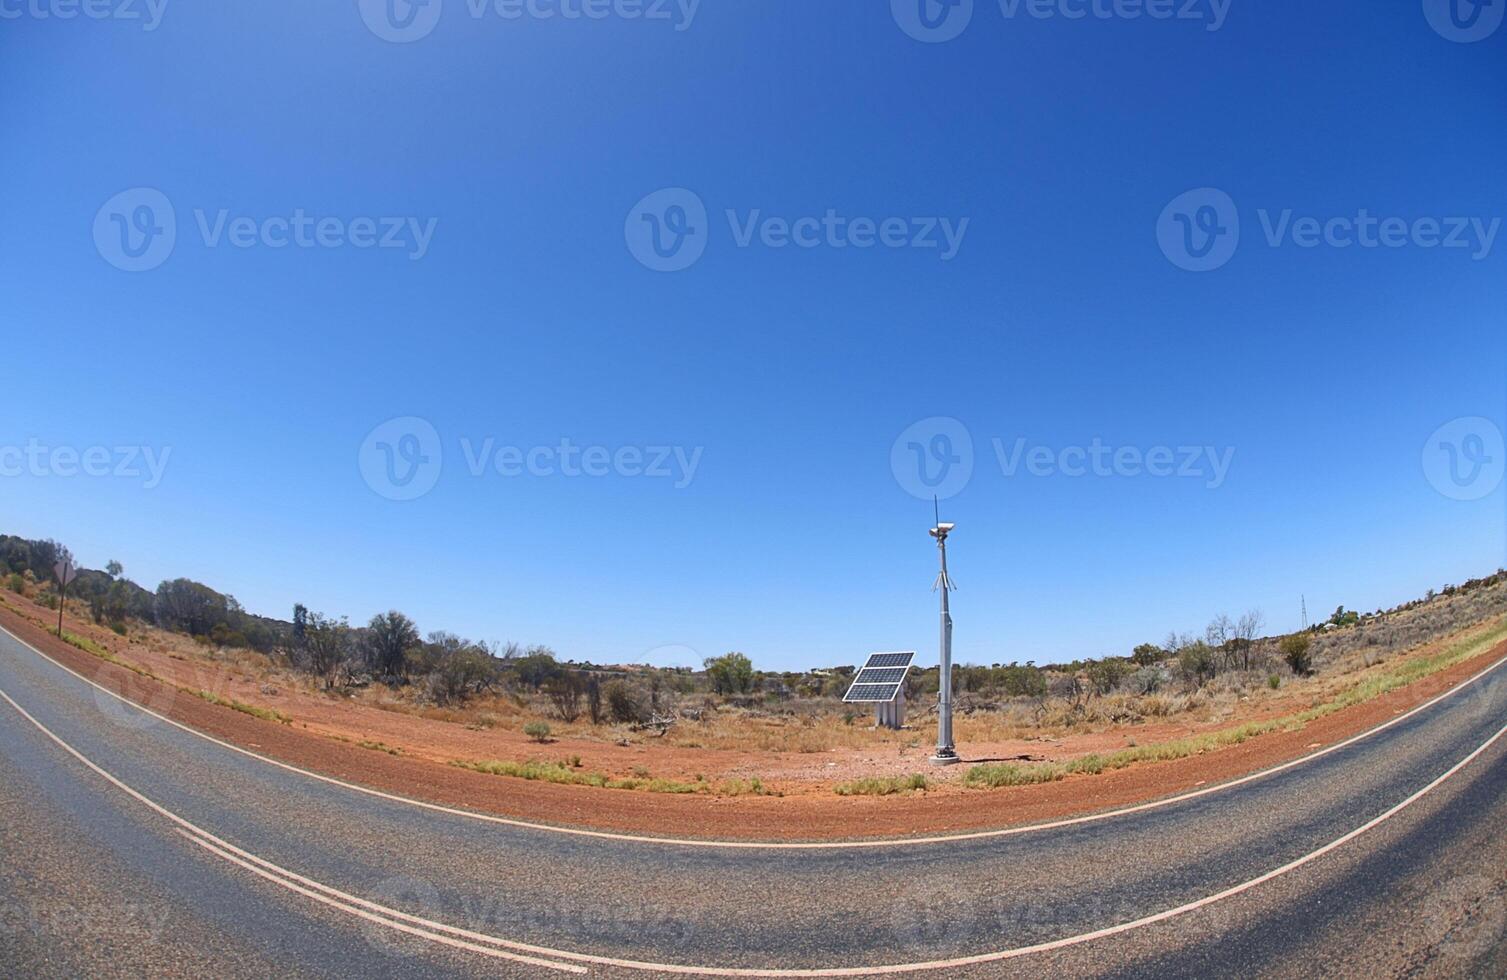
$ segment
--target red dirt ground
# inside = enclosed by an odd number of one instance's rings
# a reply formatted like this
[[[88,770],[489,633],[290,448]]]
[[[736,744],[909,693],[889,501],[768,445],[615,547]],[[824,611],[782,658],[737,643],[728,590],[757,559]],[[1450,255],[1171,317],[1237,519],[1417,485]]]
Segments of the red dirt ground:
[[[447,765],[451,758],[509,758],[500,737],[526,744],[516,733],[473,732],[459,726],[312,696],[286,706],[296,722],[287,726],[214,705],[63,643],[13,607],[0,606],[0,624],[50,657],[107,688],[200,731],[302,768],[408,797],[537,822],[648,834],[755,840],[860,838],[992,829],[1140,803],[1258,771],[1367,730],[1447,690],[1507,654],[1507,641],[1486,653],[1376,699],[1327,716],[1299,731],[1270,733],[1235,746],[1197,756],[1031,786],[979,791],[944,785],[939,791],[890,797],[838,797],[829,788],[782,797],[678,795],[558,785],[483,774]],[[592,745],[590,767],[620,772],[650,761],[657,776],[696,771],[773,775],[786,753],[747,753],[655,746]],[[255,680],[225,675],[212,690],[249,703],[264,703]],[[1074,738],[1073,755],[1125,745],[1125,732]],[[1142,745],[1205,726],[1167,724],[1137,727],[1135,735]],[[403,747],[404,755],[395,756],[331,738],[339,732]],[[546,758],[576,753],[576,744],[547,746],[536,753]],[[101,632],[70,617],[69,630],[95,639]],[[163,656],[149,667],[161,676],[178,663]],[[1028,742],[1023,751],[1060,758],[1040,742]],[[121,650],[130,660],[146,663],[140,645]]]

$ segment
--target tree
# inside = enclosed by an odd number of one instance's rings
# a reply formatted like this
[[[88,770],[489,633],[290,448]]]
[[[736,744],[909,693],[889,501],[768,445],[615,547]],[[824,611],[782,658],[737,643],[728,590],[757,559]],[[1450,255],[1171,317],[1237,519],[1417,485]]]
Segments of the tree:
[[[552,650],[543,646],[534,646],[512,661],[513,670],[520,683],[526,685],[536,692],[544,686],[545,682],[559,675],[563,669],[558,662]]]
[[[566,723],[572,723],[581,716],[581,702],[586,686],[578,672],[563,669],[560,673],[548,679],[544,684],[544,689],[558,716]]]
[[[741,653],[731,652],[720,657],[705,659],[704,665],[715,693],[719,695],[738,693],[749,693],[752,689],[754,675],[751,660]]]
[[[1119,684],[1127,672],[1125,662],[1117,658],[1105,658],[1098,661],[1092,661],[1087,664],[1086,671],[1095,692],[1102,696],[1112,693]]]
[[[1135,647],[1131,656],[1132,662],[1138,666],[1151,666],[1156,664],[1166,657],[1167,651],[1153,643],[1144,643]]]
[[[350,629],[347,620],[332,620],[319,613],[310,613],[307,618],[303,644],[303,650],[308,668],[322,679],[326,690],[333,689],[342,669],[346,668],[351,653]]]
[[[1294,674],[1302,676],[1311,673],[1312,667],[1311,647],[1312,643],[1311,637],[1304,632],[1283,637],[1279,644],[1279,648],[1286,662]]]
[[[413,621],[399,611],[393,610],[373,617],[369,623],[363,642],[363,649],[369,669],[375,674],[387,680],[406,680],[409,674],[409,662],[411,653],[421,645],[420,634]]]
[[[1179,668],[1197,687],[1214,676],[1217,670],[1216,652],[1205,642],[1199,641],[1188,645],[1179,651]]]
[[[119,561],[111,560],[106,564],[105,571],[106,575],[112,579],[118,579],[124,572],[123,566]]]
[[[1241,616],[1235,625],[1233,637],[1231,641],[1232,647],[1241,659],[1242,669],[1249,671],[1252,666],[1251,659],[1255,641],[1258,637],[1264,623],[1264,614],[1258,610],[1251,610]]]
[[[589,716],[593,725],[599,725],[604,721],[605,715],[604,711],[601,685],[599,679],[593,675],[586,681],[586,693]]]
[[[181,578],[160,583],[155,597],[153,612],[157,625],[167,629],[188,633],[193,636],[208,636],[215,625],[229,622],[233,601],[202,584],[188,579]]]

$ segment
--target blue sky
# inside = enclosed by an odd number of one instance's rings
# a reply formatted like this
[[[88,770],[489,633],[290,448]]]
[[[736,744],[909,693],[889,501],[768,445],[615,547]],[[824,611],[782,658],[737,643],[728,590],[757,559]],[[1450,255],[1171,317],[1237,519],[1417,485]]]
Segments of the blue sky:
[[[973,473],[949,498],[959,661],[1050,661],[1112,653],[1254,607],[1274,630],[1296,628],[1302,594],[1313,612],[1388,605],[1507,563],[1500,439],[1507,403],[1507,235],[1486,237],[1507,215],[1507,27],[1467,44],[1429,26],[1436,3],[1192,4],[1193,20],[1066,15],[979,0],[955,39],[920,41],[906,3],[669,5],[670,19],[560,17],[557,3],[509,19],[455,0],[417,12],[421,38],[384,40],[380,3],[168,5],[151,31],[142,20],[39,17],[40,0],[0,27],[5,215],[0,225],[0,319],[9,366],[1,447],[47,449],[39,468],[0,453],[0,530],[62,538],[90,566],[118,557],[143,585],[185,574],[235,594],[251,610],[285,617],[294,602],[357,621],[398,606],[428,629],[546,644],[575,659],[687,661],[737,648],[770,669],[854,662],[873,649],[936,650],[931,510],[901,434],[967,433]],[[1143,461],[1159,447],[1209,449],[1229,467],[1192,476],[1063,474],[1094,441]],[[177,236],[156,267],[134,272],[113,237],[164,198]],[[168,452],[162,476],[84,475],[55,449]],[[684,269],[657,272],[648,234],[684,226],[694,227]],[[1308,248],[1296,221],[1362,218],[1393,221],[1393,245],[1341,224]],[[489,439],[549,464],[515,476],[470,465]],[[606,477],[559,473],[561,439],[611,460]],[[780,225],[831,213],[843,231],[784,246]],[[1044,447],[1052,464],[1004,472],[994,446]],[[328,220],[326,242],[278,247],[298,215]],[[399,473],[434,485],[400,502],[381,476],[389,452]],[[646,475],[661,446],[696,464]],[[1452,484],[1436,429],[1459,455]],[[864,241],[890,219],[893,245]],[[432,428],[377,427],[410,416]]]

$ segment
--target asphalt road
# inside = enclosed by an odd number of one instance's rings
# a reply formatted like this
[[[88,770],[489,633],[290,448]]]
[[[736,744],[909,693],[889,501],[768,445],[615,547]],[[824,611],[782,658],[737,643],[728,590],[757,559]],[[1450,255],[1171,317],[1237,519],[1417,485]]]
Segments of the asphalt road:
[[[928,967],[952,976],[1287,977],[1507,977],[1507,665],[1375,734],[1300,765],[1165,806],[1026,832],[885,846],[708,846],[564,833],[412,804],[294,772],[196,735],[113,698],[0,631],[0,974],[11,976],[206,976],[225,977],[550,976],[572,971],[615,977],[722,971],[846,971],[866,976],[886,967]]]

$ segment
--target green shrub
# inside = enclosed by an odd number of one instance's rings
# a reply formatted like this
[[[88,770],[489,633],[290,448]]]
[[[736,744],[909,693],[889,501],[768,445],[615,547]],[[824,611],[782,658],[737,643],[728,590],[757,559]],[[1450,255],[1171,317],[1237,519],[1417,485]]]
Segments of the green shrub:
[[[551,733],[551,728],[549,724],[541,721],[535,721],[525,725],[523,730],[526,735],[535,741],[540,743],[544,743],[548,741]]]
[[[14,593],[24,596],[26,593],[26,583],[24,577],[18,573],[12,573],[7,576],[7,587]]]
[[[1268,685],[1270,689],[1275,690],[1280,689],[1281,679],[1277,674],[1270,674],[1268,678]]]
[[[927,781],[925,776],[920,774],[913,774],[902,777],[869,777],[841,784],[835,787],[835,793],[844,796],[863,795],[882,796],[927,789]]]
[[[1311,637],[1305,633],[1299,633],[1282,637],[1279,647],[1284,659],[1295,675],[1304,676],[1312,672]]]

